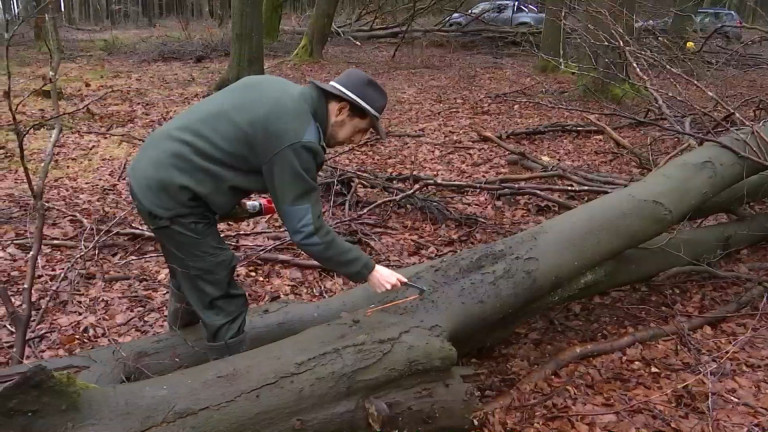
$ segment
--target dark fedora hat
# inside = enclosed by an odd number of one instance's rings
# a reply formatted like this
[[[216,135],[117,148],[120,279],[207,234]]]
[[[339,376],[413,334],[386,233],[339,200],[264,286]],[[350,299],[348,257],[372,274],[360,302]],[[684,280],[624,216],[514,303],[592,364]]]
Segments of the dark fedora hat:
[[[380,124],[380,120],[387,103],[387,95],[385,91],[374,79],[364,72],[358,69],[352,68],[346,70],[329,83],[322,83],[314,80],[310,80],[311,83],[330,93],[334,94],[359,107],[367,112],[374,122],[374,128],[379,136],[383,139],[386,138],[385,132]]]

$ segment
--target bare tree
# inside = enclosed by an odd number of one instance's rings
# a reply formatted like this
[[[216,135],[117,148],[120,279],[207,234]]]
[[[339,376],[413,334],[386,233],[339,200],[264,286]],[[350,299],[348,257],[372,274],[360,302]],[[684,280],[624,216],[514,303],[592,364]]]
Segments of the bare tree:
[[[263,1],[233,0],[232,21],[232,36],[230,58],[227,70],[214,86],[214,90],[220,90],[243,77],[250,75],[264,74],[262,15]]]
[[[39,126],[39,122],[27,127],[23,125],[18,116],[18,105],[14,105],[10,59],[10,46],[13,38],[23,21],[11,29],[9,21],[6,21],[5,42],[6,72],[7,86],[5,91],[8,111],[11,117],[22,169],[32,200],[32,206],[35,217],[31,251],[28,258],[26,277],[21,292],[21,305],[17,308],[6,287],[0,287],[0,298],[5,306],[10,320],[14,327],[15,337],[12,364],[18,364],[24,361],[27,342],[27,335],[33,309],[32,292],[34,286],[38,259],[42,248],[46,208],[44,198],[45,184],[54,155],[55,148],[61,137],[62,130],[61,115],[58,99],[59,95],[57,83],[62,51],[57,28],[57,19],[50,11],[46,3],[39,7],[35,18],[37,22],[41,10],[46,10],[44,16],[43,40],[48,50],[50,58],[49,69],[44,81],[50,92],[52,107],[52,117],[47,121],[53,121],[54,127],[45,150],[42,164],[35,178],[26,157],[26,139],[33,128]]]
[[[264,0],[263,16],[264,28],[264,42],[269,43],[277,41],[279,37],[283,6],[283,0]]]
[[[330,35],[334,17],[339,0],[329,0],[327,1],[318,1],[315,6],[310,22],[309,26],[299,45],[292,55],[292,58],[300,60],[317,59],[322,59],[324,48]]]
[[[541,41],[541,46],[537,65],[537,69],[543,72],[561,70],[565,56],[564,35],[563,29],[565,14],[565,0],[547,0],[546,4],[545,21]]]

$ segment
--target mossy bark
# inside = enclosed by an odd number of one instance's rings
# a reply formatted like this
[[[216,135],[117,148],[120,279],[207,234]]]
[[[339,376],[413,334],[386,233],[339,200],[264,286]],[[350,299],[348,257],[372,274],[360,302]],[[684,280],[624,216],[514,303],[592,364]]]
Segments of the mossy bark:
[[[628,81],[628,68],[624,54],[620,48],[634,32],[634,18],[636,4],[634,0],[588,0],[585,4],[584,32],[588,39],[582,58],[581,76],[579,82],[580,87],[585,94],[609,100],[615,102],[624,98],[626,92],[622,89]]]
[[[263,12],[264,42],[267,43],[271,43],[277,41],[279,37],[282,14],[283,4],[282,0],[264,0]]]
[[[331,33],[333,21],[339,0],[329,0],[325,1],[317,1],[308,28],[302,39],[300,44],[291,56],[295,60],[319,60],[323,58],[323,50]]]
[[[223,75],[214,86],[215,91],[220,90],[246,76],[264,74],[262,16],[262,0],[232,0],[232,36],[230,57],[227,69]]]

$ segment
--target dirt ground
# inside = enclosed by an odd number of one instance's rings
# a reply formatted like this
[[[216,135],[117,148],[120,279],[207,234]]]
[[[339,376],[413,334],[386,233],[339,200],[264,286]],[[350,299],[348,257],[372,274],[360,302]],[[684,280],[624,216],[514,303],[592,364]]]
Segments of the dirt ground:
[[[61,68],[65,111],[88,107],[64,118],[64,131],[44,194],[50,206],[44,238],[61,242],[43,247],[34,296],[38,308],[26,361],[65,355],[102,345],[122,342],[165,331],[167,270],[152,240],[113,232],[144,227],[132,207],[125,181],[125,168],[147,134],[204,95],[226,67],[225,58],[145,62],[146,53],[132,52],[131,43],[152,37],[183,38],[170,24],[155,29],[107,33],[66,32],[68,55]],[[483,420],[482,431],[763,431],[768,429],[768,325],[764,301],[713,326],[567,365],[552,377],[525,388],[513,387],[521,378],[556,353],[574,344],[606,340],[649,325],[661,325],[716,309],[750,288],[741,281],[683,274],[666,280],[635,285],[559,308],[523,323],[507,341],[461,360],[475,368],[479,396],[485,402],[512,390],[513,400],[505,415]],[[380,80],[391,96],[383,123],[393,137],[353,149],[331,150],[330,166],[367,173],[431,175],[442,180],[473,181],[522,171],[506,163],[508,152],[477,137],[477,130],[495,133],[553,122],[584,121],[582,114],[521,100],[604,109],[574,91],[575,77],[569,74],[543,75],[532,72],[535,58],[514,48],[491,46],[468,50],[449,43],[408,43],[392,60],[393,43],[334,41],[327,49],[324,62],[297,65],[284,59],[294,41],[290,38],[268,48],[267,72],[304,83],[311,79],[328,80],[348,67],[360,67]],[[410,205],[384,205],[340,229],[383,265],[406,267],[523,231],[559,213],[556,204],[531,196],[495,197],[487,192],[464,190],[428,192],[456,214],[444,220]],[[282,298],[313,301],[354,286],[332,273],[248,258],[276,243],[262,232],[282,230],[278,217],[222,226],[222,231],[244,262],[236,272],[253,306]],[[29,194],[21,171],[7,108],[0,114],[2,153],[0,160],[0,281],[17,299],[23,282],[31,227]],[[510,138],[506,141],[540,158],[591,171],[643,175],[641,170],[600,133],[554,133]],[[45,54],[26,47],[11,51],[13,97],[35,89],[46,70]],[[706,82],[733,101],[768,91],[764,68],[740,73],[737,79],[723,79],[735,72],[724,69]],[[719,267],[759,276],[766,271],[768,250],[761,245],[724,258]],[[327,219],[334,222],[388,195],[384,191],[358,186],[359,202],[351,209],[329,190],[325,197]],[[621,136],[634,145],[652,145],[654,154],[667,154],[680,143],[650,128],[621,128]],[[49,100],[33,95],[19,109],[20,117],[29,124],[49,113]],[[26,154],[36,172],[50,130],[45,127],[31,134]],[[8,365],[13,334],[4,310],[0,310],[0,366]],[[600,196],[596,193],[554,192],[550,195],[579,204]],[[307,259],[289,243],[270,249],[274,253]],[[589,248],[588,243],[563,247]],[[610,124],[618,119],[599,117]]]

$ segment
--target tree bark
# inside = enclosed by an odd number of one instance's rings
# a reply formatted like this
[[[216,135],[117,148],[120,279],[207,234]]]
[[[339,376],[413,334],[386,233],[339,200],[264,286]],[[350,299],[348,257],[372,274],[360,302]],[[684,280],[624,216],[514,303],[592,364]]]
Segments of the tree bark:
[[[318,60],[323,58],[323,50],[331,33],[333,21],[339,0],[329,0],[325,1],[317,1],[306,33],[304,35],[300,44],[292,55],[292,58],[298,60]]]
[[[627,64],[619,47],[634,33],[635,0],[589,0],[585,3],[586,25],[584,31],[587,37],[586,45],[582,63],[582,75],[580,75],[580,85],[587,93],[614,101],[621,100],[626,92],[625,85],[628,77]]]
[[[700,1],[682,0],[676,0],[675,9],[673,17],[669,28],[669,32],[671,36],[679,41],[684,41],[689,35],[693,29],[694,19],[693,17],[700,5]]]
[[[367,315],[357,308],[345,316],[281,316],[281,308],[253,320],[259,322],[250,339],[281,338],[239,355],[138,382],[83,389],[76,406],[70,403],[51,403],[16,392],[0,400],[11,431],[57,431],[70,424],[69,431],[229,431],[252,430],[257,423],[262,430],[287,431],[296,428],[316,431],[363,430],[366,420],[362,401],[382,401],[384,390],[400,394],[418,394],[412,387],[415,379],[434,389],[456,363],[457,357],[492,337],[507,336],[513,327],[506,325],[527,315],[536,306],[553,304],[597,288],[626,282],[626,266],[643,262],[643,272],[650,275],[668,265],[679,245],[699,254],[761,240],[742,230],[755,230],[755,236],[765,236],[766,215],[733,224],[704,228],[712,233],[693,239],[678,235],[658,245],[652,242],[716,195],[767,168],[718,145],[706,144],[657,169],[642,180],[576,208],[517,235],[402,270],[407,278],[430,289],[425,296]],[[382,303],[403,297],[403,291],[374,296],[366,284],[338,295],[337,303],[360,297]],[[439,415],[431,425],[421,425],[421,431],[458,430],[468,427],[462,414],[455,424],[442,424]],[[459,390],[444,396],[460,412],[470,412],[475,403],[458,399]],[[738,150],[755,154],[734,134],[720,140]],[[428,395],[421,405],[404,398],[401,404],[428,407],[437,403]],[[614,264],[597,273],[591,270],[617,258],[630,264]],[[751,145],[767,147],[751,134]],[[419,418],[430,414],[419,410],[414,415]],[[642,256],[621,258],[625,252]],[[396,418],[383,415],[382,422]],[[711,240],[726,240],[724,246]],[[617,278],[609,283],[606,274]]]
[[[563,25],[565,18],[565,0],[547,0],[546,5],[545,19],[541,41],[541,47],[539,55],[539,60],[536,67],[540,72],[548,72],[559,71],[562,67],[565,57],[565,49],[563,33]]]
[[[232,37],[229,63],[226,71],[214,86],[215,91],[220,90],[246,76],[264,74],[262,14],[263,1],[233,0],[232,21]]]
[[[466,386],[455,376],[461,373],[453,369],[457,359],[456,352],[444,338],[416,322],[386,314],[364,319],[350,318],[316,327],[274,344],[271,350],[254,350],[226,359],[151,380],[111,387],[83,389],[75,404],[63,397],[55,403],[33,395],[44,392],[41,388],[15,389],[12,395],[0,395],[3,402],[2,414],[12,416],[5,426],[12,431],[59,431],[63,425],[72,425],[68,431],[152,432],[171,431],[197,432],[263,430],[272,432],[311,431],[369,430],[369,415],[363,401],[391,403],[377,420],[388,425],[387,430],[468,430],[472,424],[468,417],[476,406],[466,393]],[[441,392],[433,394],[421,391],[425,388]],[[424,419],[430,419],[433,423],[424,425]]]
[[[671,268],[690,265],[709,257],[718,257],[732,251],[765,241],[768,237],[768,216],[760,215],[746,220],[675,232],[673,236],[664,234],[602,263],[560,286],[552,295],[544,298],[528,309],[535,313],[561,303],[575,300],[648,279]],[[204,335],[199,325],[179,333],[167,333],[140,339],[121,345],[120,349],[105,347],[83,352],[76,356],[57,358],[0,371],[0,382],[6,377],[21,373],[29,367],[39,364],[56,371],[80,370],[77,379],[100,386],[137,381],[168,374],[180,369],[191,367],[208,362],[204,352]],[[345,314],[360,310],[378,301],[377,296],[368,290],[354,289],[327,299],[312,303],[277,302],[250,309],[245,331],[250,335],[247,348],[253,349],[284,339],[309,328],[329,322]],[[483,338],[483,345],[489,341]]]
[[[224,27],[230,20],[230,0],[219,0],[219,6],[218,23],[219,27]]]
[[[264,34],[264,43],[271,43],[278,40],[282,15],[283,1],[281,0],[264,0],[263,12]]]
[[[691,215],[691,219],[699,219],[716,213],[735,212],[743,206],[747,204],[759,201],[768,198],[768,173],[763,172],[748,178],[718,195],[704,205],[694,211]]]

